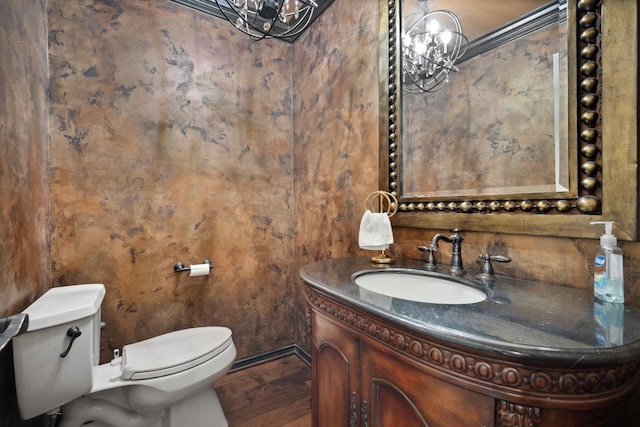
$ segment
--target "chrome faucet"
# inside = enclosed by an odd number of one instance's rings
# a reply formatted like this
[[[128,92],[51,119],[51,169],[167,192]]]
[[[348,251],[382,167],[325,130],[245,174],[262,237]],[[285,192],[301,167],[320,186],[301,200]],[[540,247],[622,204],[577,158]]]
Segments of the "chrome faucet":
[[[462,230],[455,228],[451,236],[447,236],[443,234],[439,233],[433,237],[428,247],[421,246],[417,249],[429,252],[428,260],[426,266],[428,270],[434,270],[436,266],[435,261],[434,254],[438,249],[438,242],[442,240],[452,244],[452,256],[449,269],[449,273],[457,276],[461,275],[465,272],[461,255],[461,245],[464,238],[460,232]]]

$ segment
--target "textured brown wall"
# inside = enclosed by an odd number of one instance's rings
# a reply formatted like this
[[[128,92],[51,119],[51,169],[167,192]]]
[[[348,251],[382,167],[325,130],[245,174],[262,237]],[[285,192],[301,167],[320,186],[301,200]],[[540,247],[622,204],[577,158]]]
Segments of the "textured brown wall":
[[[48,144],[47,99],[47,12],[45,0],[1,0],[0,5],[0,228],[0,316],[8,316],[21,311],[49,288],[50,282],[48,235],[49,195],[47,161]],[[27,423],[20,422],[17,409],[13,373],[12,347],[8,345],[0,355],[0,426],[43,426],[41,418]]]
[[[225,325],[232,328],[240,359],[296,342],[292,323],[294,304],[294,240],[291,138],[292,120],[291,45],[275,41],[252,42],[226,22],[164,0],[143,1],[131,0],[51,0],[49,21],[51,92],[51,168],[53,285],[95,282],[105,283],[107,294],[101,310],[108,326],[103,335],[103,359],[115,348],[173,330],[202,325]],[[199,263],[210,257],[216,267],[208,277],[188,277],[188,273],[176,274],[173,269],[174,262]]]
[[[323,258],[337,258],[368,253],[358,248],[357,235],[366,197],[369,193],[378,189],[378,142],[379,138],[378,111],[378,4],[369,0],[336,0],[308,32],[298,39],[294,47],[294,86],[296,97],[294,109],[294,165],[296,204],[296,269],[310,262]],[[309,344],[305,328],[305,311],[303,283],[298,278],[299,292],[297,318],[299,332],[298,343],[308,350]]]
[[[49,199],[47,164],[48,139],[47,132],[47,50],[46,27],[46,2],[42,0],[26,3],[19,0],[0,1],[0,98],[0,186],[0,270],[2,274],[0,282],[0,316],[6,316],[20,311],[49,287],[49,262],[47,221],[48,217]]]

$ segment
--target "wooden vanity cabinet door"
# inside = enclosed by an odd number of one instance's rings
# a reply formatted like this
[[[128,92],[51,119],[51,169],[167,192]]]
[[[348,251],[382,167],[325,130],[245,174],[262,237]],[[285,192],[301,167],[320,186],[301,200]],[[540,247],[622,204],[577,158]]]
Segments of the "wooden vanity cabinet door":
[[[360,377],[359,340],[331,321],[313,311],[312,316],[312,340],[313,344],[312,355],[312,399],[313,427],[352,427],[359,426],[360,416]]]
[[[366,408],[366,427],[427,427],[444,427],[461,426],[488,427],[495,425],[495,403],[493,398],[479,394],[445,382],[409,365],[401,360],[401,356],[375,349],[363,343],[360,349],[362,399]]]

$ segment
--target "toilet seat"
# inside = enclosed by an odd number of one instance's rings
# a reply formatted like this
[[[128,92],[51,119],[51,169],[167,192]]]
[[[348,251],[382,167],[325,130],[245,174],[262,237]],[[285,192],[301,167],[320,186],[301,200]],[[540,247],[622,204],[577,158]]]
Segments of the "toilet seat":
[[[203,363],[213,358],[222,352],[232,344],[231,331],[224,327],[200,327],[175,331],[136,343],[127,345],[123,347],[121,379],[135,381],[156,378],[181,372]]]

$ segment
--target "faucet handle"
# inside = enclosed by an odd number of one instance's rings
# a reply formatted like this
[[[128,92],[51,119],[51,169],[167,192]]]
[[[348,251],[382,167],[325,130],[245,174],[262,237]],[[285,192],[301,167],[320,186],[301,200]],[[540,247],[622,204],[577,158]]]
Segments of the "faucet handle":
[[[498,255],[491,255],[486,253],[479,256],[479,258],[485,260],[480,274],[477,275],[478,278],[483,279],[492,279],[494,276],[494,271],[491,263],[492,261],[499,262],[509,262],[512,260],[508,256]]]
[[[437,251],[437,246],[433,246],[432,245],[428,246],[419,246],[418,248],[419,250],[424,252],[428,252],[426,267],[428,271],[432,271],[436,269],[436,265],[434,253],[435,252]]]

